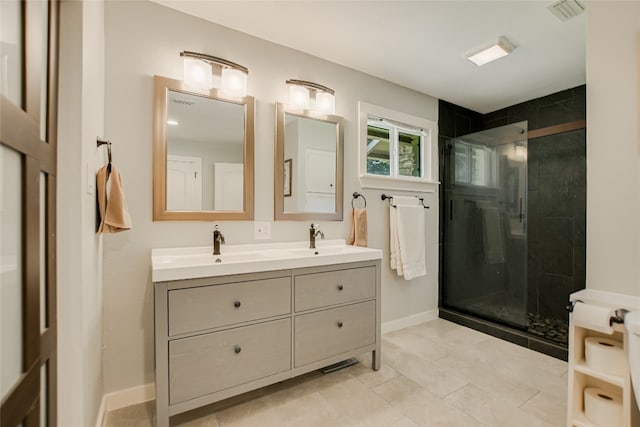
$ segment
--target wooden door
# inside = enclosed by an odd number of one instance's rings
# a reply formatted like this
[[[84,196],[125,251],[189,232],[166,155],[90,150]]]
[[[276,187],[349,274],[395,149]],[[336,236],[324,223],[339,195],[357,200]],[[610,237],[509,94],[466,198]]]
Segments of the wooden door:
[[[3,29],[0,41],[0,335],[0,423],[2,427],[56,425],[56,373],[57,369],[56,354],[56,175],[58,12],[60,7],[57,1],[0,0],[0,25]]]

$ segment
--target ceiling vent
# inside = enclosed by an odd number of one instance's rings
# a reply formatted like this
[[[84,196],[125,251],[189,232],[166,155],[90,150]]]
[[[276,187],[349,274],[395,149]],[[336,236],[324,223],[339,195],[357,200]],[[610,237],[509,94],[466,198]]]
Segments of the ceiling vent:
[[[583,1],[575,0],[560,0],[553,3],[546,8],[557,18],[561,21],[564,22],[577,16],[581,14],[585,11],[585,7]]]
[[[170,98],[170,102],[187,106],[191,106],[195,104],[195,102],[185,100],[176,98]]]

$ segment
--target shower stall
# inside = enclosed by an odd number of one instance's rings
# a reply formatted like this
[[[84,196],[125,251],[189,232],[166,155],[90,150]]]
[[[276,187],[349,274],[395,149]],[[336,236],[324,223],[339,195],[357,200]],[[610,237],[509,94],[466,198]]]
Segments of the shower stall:
[[[516,342],[562,357],[568,338],[568,316],[564,308],[570,293],[584,288],[586,184],[585,130],[581,129],[529,139],[528,122],[524,121],[460,136],[441,139],[442,196],[441,247],[441,311],[443,317],[466,316],[465,321],[472,327],[472,319],[479,319],[484,330],[490,333],[495,330],[491,325],[499,325],[501,331],[497,335],[508,336]]]
[[[528,326],[526,282],[527,283],[527,121],[462,136],[448,141],[445,150],[444,234],[443,303],[448,307],[522,329]]]

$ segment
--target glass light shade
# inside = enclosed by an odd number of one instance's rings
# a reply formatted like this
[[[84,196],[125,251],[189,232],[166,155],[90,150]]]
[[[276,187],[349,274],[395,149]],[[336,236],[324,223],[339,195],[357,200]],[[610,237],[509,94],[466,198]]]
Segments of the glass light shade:
[[[184,70],[184,74],[183,79],[184,83],[190,86],[206,89],[211,89],[213,84],[212,73],[212,65],[206,62],[195,58],[185,57],[183,58]]]
[[[316,111],[323,113],[330,114],[335,114],[335,96],[329,93],[325,92],[317,92],[315,97],[316,105]]]
[[[303,109],[309,109],[310,94],[308,89],[302,86],[292,84],[290,87],[290,104]]]
[[[242,71],[236,69],[228,68],[222,68],[222,77],[221,90],[226,93],[233,96],[241,97],[245,97],[247,92],[247,74]]]

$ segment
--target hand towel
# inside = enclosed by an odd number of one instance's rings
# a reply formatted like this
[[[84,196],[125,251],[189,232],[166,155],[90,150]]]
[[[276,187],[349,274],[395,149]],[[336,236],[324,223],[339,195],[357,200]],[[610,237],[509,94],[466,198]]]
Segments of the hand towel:
[[[420,222],[423,231],[419,234],[416,232],[409,232],[409,236],[401,237],[401,233],[399,226],[398,208],[402,206],[405,207],[416,207],[423,210],[424,208],[418,205],[418,199],[414,197],[409,197],[393,196],[392,202],[396,207],[390,206],[390,265],[391,269],[395,269],[399,277],[405,275],[404,267],[411,264],[410,260],[411,256],[405,253],[405,262],[403,262],[402,248],[405,245],[400,242],[413,239],[421,241],[424,247],[424,219]],[[411,266],[413,271],[417,271],[421,270]],[[407,231],[406,227],[401,231]],[[410,273],[411,276],[416,273]],[[406,247],[405,252],[409,249]],[[424,218],[424,211],[422,215]],[[409,280],[406,276],[405,279]]]
[[[353,208],[351,214],[351,228],[349,237],[347,243],[348,245],[352,245],[364,247],[367,247],[367,214],[365,208]]]
[[[111,165],[111,172],[108,171],[108,165],[104,165],[97,173],[97,186],[98,202],[101,221],[99,226],[98,233],[114,233],[127,230],[132,228],[131,218],[129,213],[120,175],[115,166]]]
[[[402,274],[407,281],[420,276],[426,275],[425,248],[425,227],[424,223],[425,217],[423,206],[415,206],[397,205],[396,211],[397,231],[397,238],[400,255],[400,261],[402,265]]]

